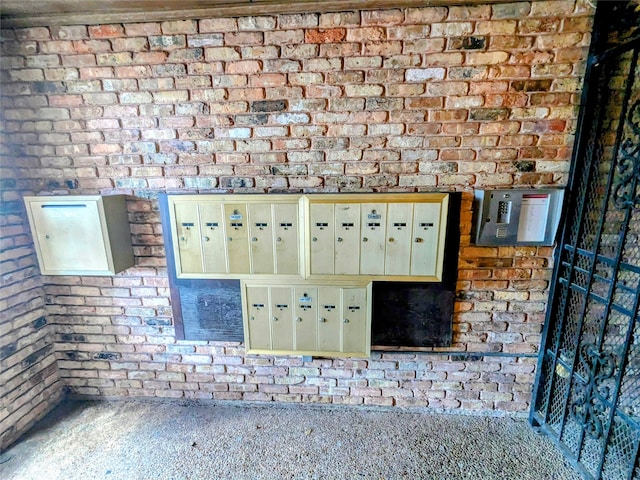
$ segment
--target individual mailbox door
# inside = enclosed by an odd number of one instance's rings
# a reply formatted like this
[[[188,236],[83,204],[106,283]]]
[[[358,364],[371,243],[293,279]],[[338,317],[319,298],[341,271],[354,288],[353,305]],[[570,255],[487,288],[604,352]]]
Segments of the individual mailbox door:
[[[360,249],[360,274],[371,275],[384,275],[385,252],[386,236],[386,204],[382,203],[376,203],[374,204],[362,204],[361,208]]]
[[[335,274],[350,274],[357,275],[359,272],[360,256],[359,252],[360,248],[360,205],[356,203],[350,204],[335,204],[335,239],[334,252],[335,250],[334,270]]]
[[[340,288],[334,287],[318,287],[318,350],[338,352],[341,350],[341,343],[342,317]]]
[[[316,204],[312,203],[310,206],[310,237],[311,243],[310,252],[311,274],[334,274],[334,204]]]
[[[274,268],[273,228],[272,219],[272,212],[270,204],[248,204],[248,215],[250,246],[250,251],[251,273],[258,274],[274,274]]]
[[[110,270],[97,201],[93,200],[79,201],[70,201],[66,200],[31,201],[29,206],[35,227],[34,235],[38,236],[42,266],[44,271],[87,270],[106,271]]]
[[[276,260],[275,264],[276,274],[299,274],[299,247],[298,238],[299,234],[298,223],[298,203],[294,204],[273,204],[274,232],[275,250]]]
[[[176,229],[178,249],[179,253],[180,269],[181,273],[203,273],[203,264],[201,236],[199,227],[200,223],[198,212],[198,204],[191,202],[176,202],[174,207],[176,223]]]
[[[293,289],[290,287],[271,287],[270,292],[271,320],[272,350],[293,350],[293,326],[292,322],[293,318],[293,304],[292,299]]]
[[[367,336],[366,319],[367,315],[366,292],[365,288],[342,288],[342,325],[343,335],[342,351],[352,353],[363,352],[367,352]]]
[[[295,349],[299,351],[315,351],[317,348],[317,288],[309,288],[297,287],[294,291],[295,310],[294,314],[295,320]]]
[[[249,334],[250,349],[271,350],[270,325],[269,290],[268,287],[255,287],[247,287],[246,292],[247,315],[248,317],[247,321]]]
[[[439,248],[438,244],[440,215],[440,204],[430,203],[415,203],[414,208],[413,231],[413,244],[411,258],[411,275],[437,275],[436,269]]]
[[[386,232],[387,238],[385,258],[385,275],[409,275],[410,269],[410,265],[412,226],[413,204],[409,203],[389,203],[387,211],[387,219]]]
[[[202,250],[204,262],[204,272],[209,273],[227,273],[227,257],[224,227],[224,219],[222,205],[216,202],[202,203],[199,205],[200,221],[200,230],[202,237]]]
[[[247,215],[245,204],[224,204],[225,222],[229,273],[250,273]]]

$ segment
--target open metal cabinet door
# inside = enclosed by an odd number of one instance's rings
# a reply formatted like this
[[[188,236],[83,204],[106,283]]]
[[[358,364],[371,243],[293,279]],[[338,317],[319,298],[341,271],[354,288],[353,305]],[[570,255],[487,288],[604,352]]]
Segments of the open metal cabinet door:
[[[558,248],[530,418],[531,422],[554,441],[586,479],[640,479],[638,456],[640,440],[640,328],[638,321],[640,288],[640,1],[626,2],[599,2],[595,20],[594,35],[588,65],[576,148],[574,154],[562,238]]]

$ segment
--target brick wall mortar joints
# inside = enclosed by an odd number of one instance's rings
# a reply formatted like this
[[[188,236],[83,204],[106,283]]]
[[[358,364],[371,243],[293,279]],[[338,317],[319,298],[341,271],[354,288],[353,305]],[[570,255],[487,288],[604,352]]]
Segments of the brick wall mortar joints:
[[[129,202],[138,267],[125,273],[130,279],[167,278],[154,196],[157,191],[427,191],[435,189],[463,192],[463,212],[470,211],[470,191],[475,187],[562,184],[566,175],[583,53],[589,32],[564,32],[565,27],[585,30],[589,26],[569,19],[590,19],[588,11],[545,12],[525,1],[512,7],[479,7],[460,20],[460,8],[434,8],[394,10],[340,17],[343,26],[322,24],[335,16],[265,17],[254,25],[247,19],[202,20],[180,24],[116,25],[66,30],[73,37],[62,41],[53,30],[19,30],[23,50],[4,61],[4,76],[16,72],[8,92],[30,85],[42,91],[2,98],[10,110],[27,117],[4,120],[17,142],[30,145],[17,158],[16,174],[23,189],[78,193],[128,193],[138,198]],[[463,213],[458,295],[453,349],[469,355],[484,353],[535,356],[544,305],[539,292],[546,292],[552,251],[541,249],[483,249],[470,245],[470,216]],[[120,371],[119,366],[139,362],[170,368],[191,367],[181,357],[160,357],[174,341],[172,328],[155,329],[145,326],[145,316],[169,317],[165,305],[145,305],[133,286],[83,285],[87,279],[48,279],[44,289],[53,292],[61,285],[70,293],[50,293],[49,317],[55,319],[59,361],[70,343],[81,353],[116,350],[124,357],[107,363],[109,369],[95,369],[95,375]],[[234,392],[224,383],[228,397],[249,399],[252,394],[302,401],[307,392]],[[288,98],[284,111],[250,111],[259,102],[275,102]],[[351,397],[355,403],[396,401],[380,396],[332,396],[332,402]],[[129,387],[118,390],[122,395],[173,394],[170,386],[156,392]],[[267,33],[285,36],[275,50],[263,45]],[[509,8],[529,8],[517,18],[497,18]],[[67,382],[78,379],[83,370],[63,370]],[[551,42],[573,41],[577,47],[545,48]],[[160,352],[134,352],[140,344],[165,349]],[[81,385],[106,395],[111,385]],[[399,30],[421,38],[393,39]],[[271,68],[301,68],[301,72],[264,71]],[[544,51],[553,51],[558,61],[544,61]],[[335,87],[348,97],[335,97],[327,87]],[[213,86],[215,80],[242,83]],[[104,291],[111,304],[101,305]],[[392,78],[396,70],[403,70],[402,78]],[[514,37],[509,31],[529,28]],[[87,374],[94,361],[86,358]],[[394,53],[397,44],[408,51]],[[384,26],[374,15],[386,18]]]
[[[2,253],[3,277],[0,286],[0,302],[3,312],[0,328],[1,332],[0,339],[0,376],[3,384],[2,403],[7,406],[0,413],[0,448],[4,449],[57,405],[61,397],[62,387],[53,352],[52,326],[46,323],[42,279],[38,274],[31,240],[7,243],[7,237],[18,231],[20,236],[28,229],[24,207],[19,205],[20,191],[15,179],[19,178],[17,163],[3,161],[1,167],[0,199],[2,227],[0,237],[4,247]],[[4,150],[0,154],[3,160],[9,158]],[[46,353],[41,358],[39,351]]]

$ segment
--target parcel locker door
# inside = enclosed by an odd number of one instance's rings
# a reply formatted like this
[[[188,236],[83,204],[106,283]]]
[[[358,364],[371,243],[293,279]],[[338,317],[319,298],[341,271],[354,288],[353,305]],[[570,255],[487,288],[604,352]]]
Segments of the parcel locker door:
[[[310,203],[310,237],[311,245],[310,250],[311,274],[334,274],[334,204],[319,204]]]
[[[229,273],[240,273],[238,274],[250,273],[249,250],[247,217],[246,204],[224,204],[226,239],[227,253],[228,257]]]
[[[176,225],[175,225],[179,255],[180,271],[176,274],[203,273],[203,263],[201,237],[199,226],[200,222],[198,214],[198,204],[191,202],[175,202],[174,209]]]
[[[337,287],[318,287],[318,300],[317,304],[318,328],[318,351],[339,352],[341,349],[341,334],[342,326],[341,305],[341,290]]]
[[[295,349],[298,351],[317,351],[317,288],[296,287],[294,291],[295,311],[294,315],[295,319]]]
[[[274,274],[274,255],[272,213],[271,204],[264,204],[248,204],[248,215],[250,246],[250,251],[251,273],[258,274]]]
[[[387,205],[383,203],[377,204],[361,204],[360,249],[360,274],[367,275],[384,275],[385,252],[386,236],[386,213]]]
[[[414,208],[413,233],[413,244],[411,256],[411,275],[426,275],[433,276],[437,275],[437,263],[439,247],[438,243],[439,235],[440,210],[441,206],[439,203],[415,203]]]
[[[334,272],[338,275],[342,274],[355,275],[359,274],[360,253],[360,204],[353,203],[351,204],[335,204],[335,241],[334,250],[335,254],[334,267]]]
[[[342,352],[357,353],[365,354],[368,349],[367,347],[370,341],[367,337],[367,307],[366,288],[342,288],[342,323],[343,337]]]
[[[202,237],[202,249],[204,261],[204,273],[227,273],[227,264],[224,225],[222,204],[215,202],[208,202],[199,204],[200,220],[200,229]]]
[[[248,325],[248,346],[250,349],[271,350],[270,327],[269,291],[268,287],[251,286],[246,288],[246,309],[248,317],[247,321]]]
[[[389,203],[387,211],[387,238],[385,258],[385,275],[409,275],[410,271],[411,237],[413,232],[412,227],[413,204],[409,203]]]
[[[276,273],[281,275],[286,274],[299,274],[300,270],[299,265],[299,249],[298,210],[298,204],[274,204],[273,207],[274,226],[273,227],[276,257],[275,262]]]
[[[293,294],[293,289],[290,287],[271,287],[270,291],[271,323],[272,346],[273,350],[293,350]]]

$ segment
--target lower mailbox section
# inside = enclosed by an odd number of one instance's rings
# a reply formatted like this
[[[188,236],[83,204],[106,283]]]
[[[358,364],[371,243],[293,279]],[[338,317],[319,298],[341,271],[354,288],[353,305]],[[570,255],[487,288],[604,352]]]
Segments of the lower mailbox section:
[[[241,282],[245,343],[248,353],[287,354],[320,356],[365,357],[370,355],[371,321],[371,283],[339,286],[317,283],[310,284],[282,285],[248,282]]]

